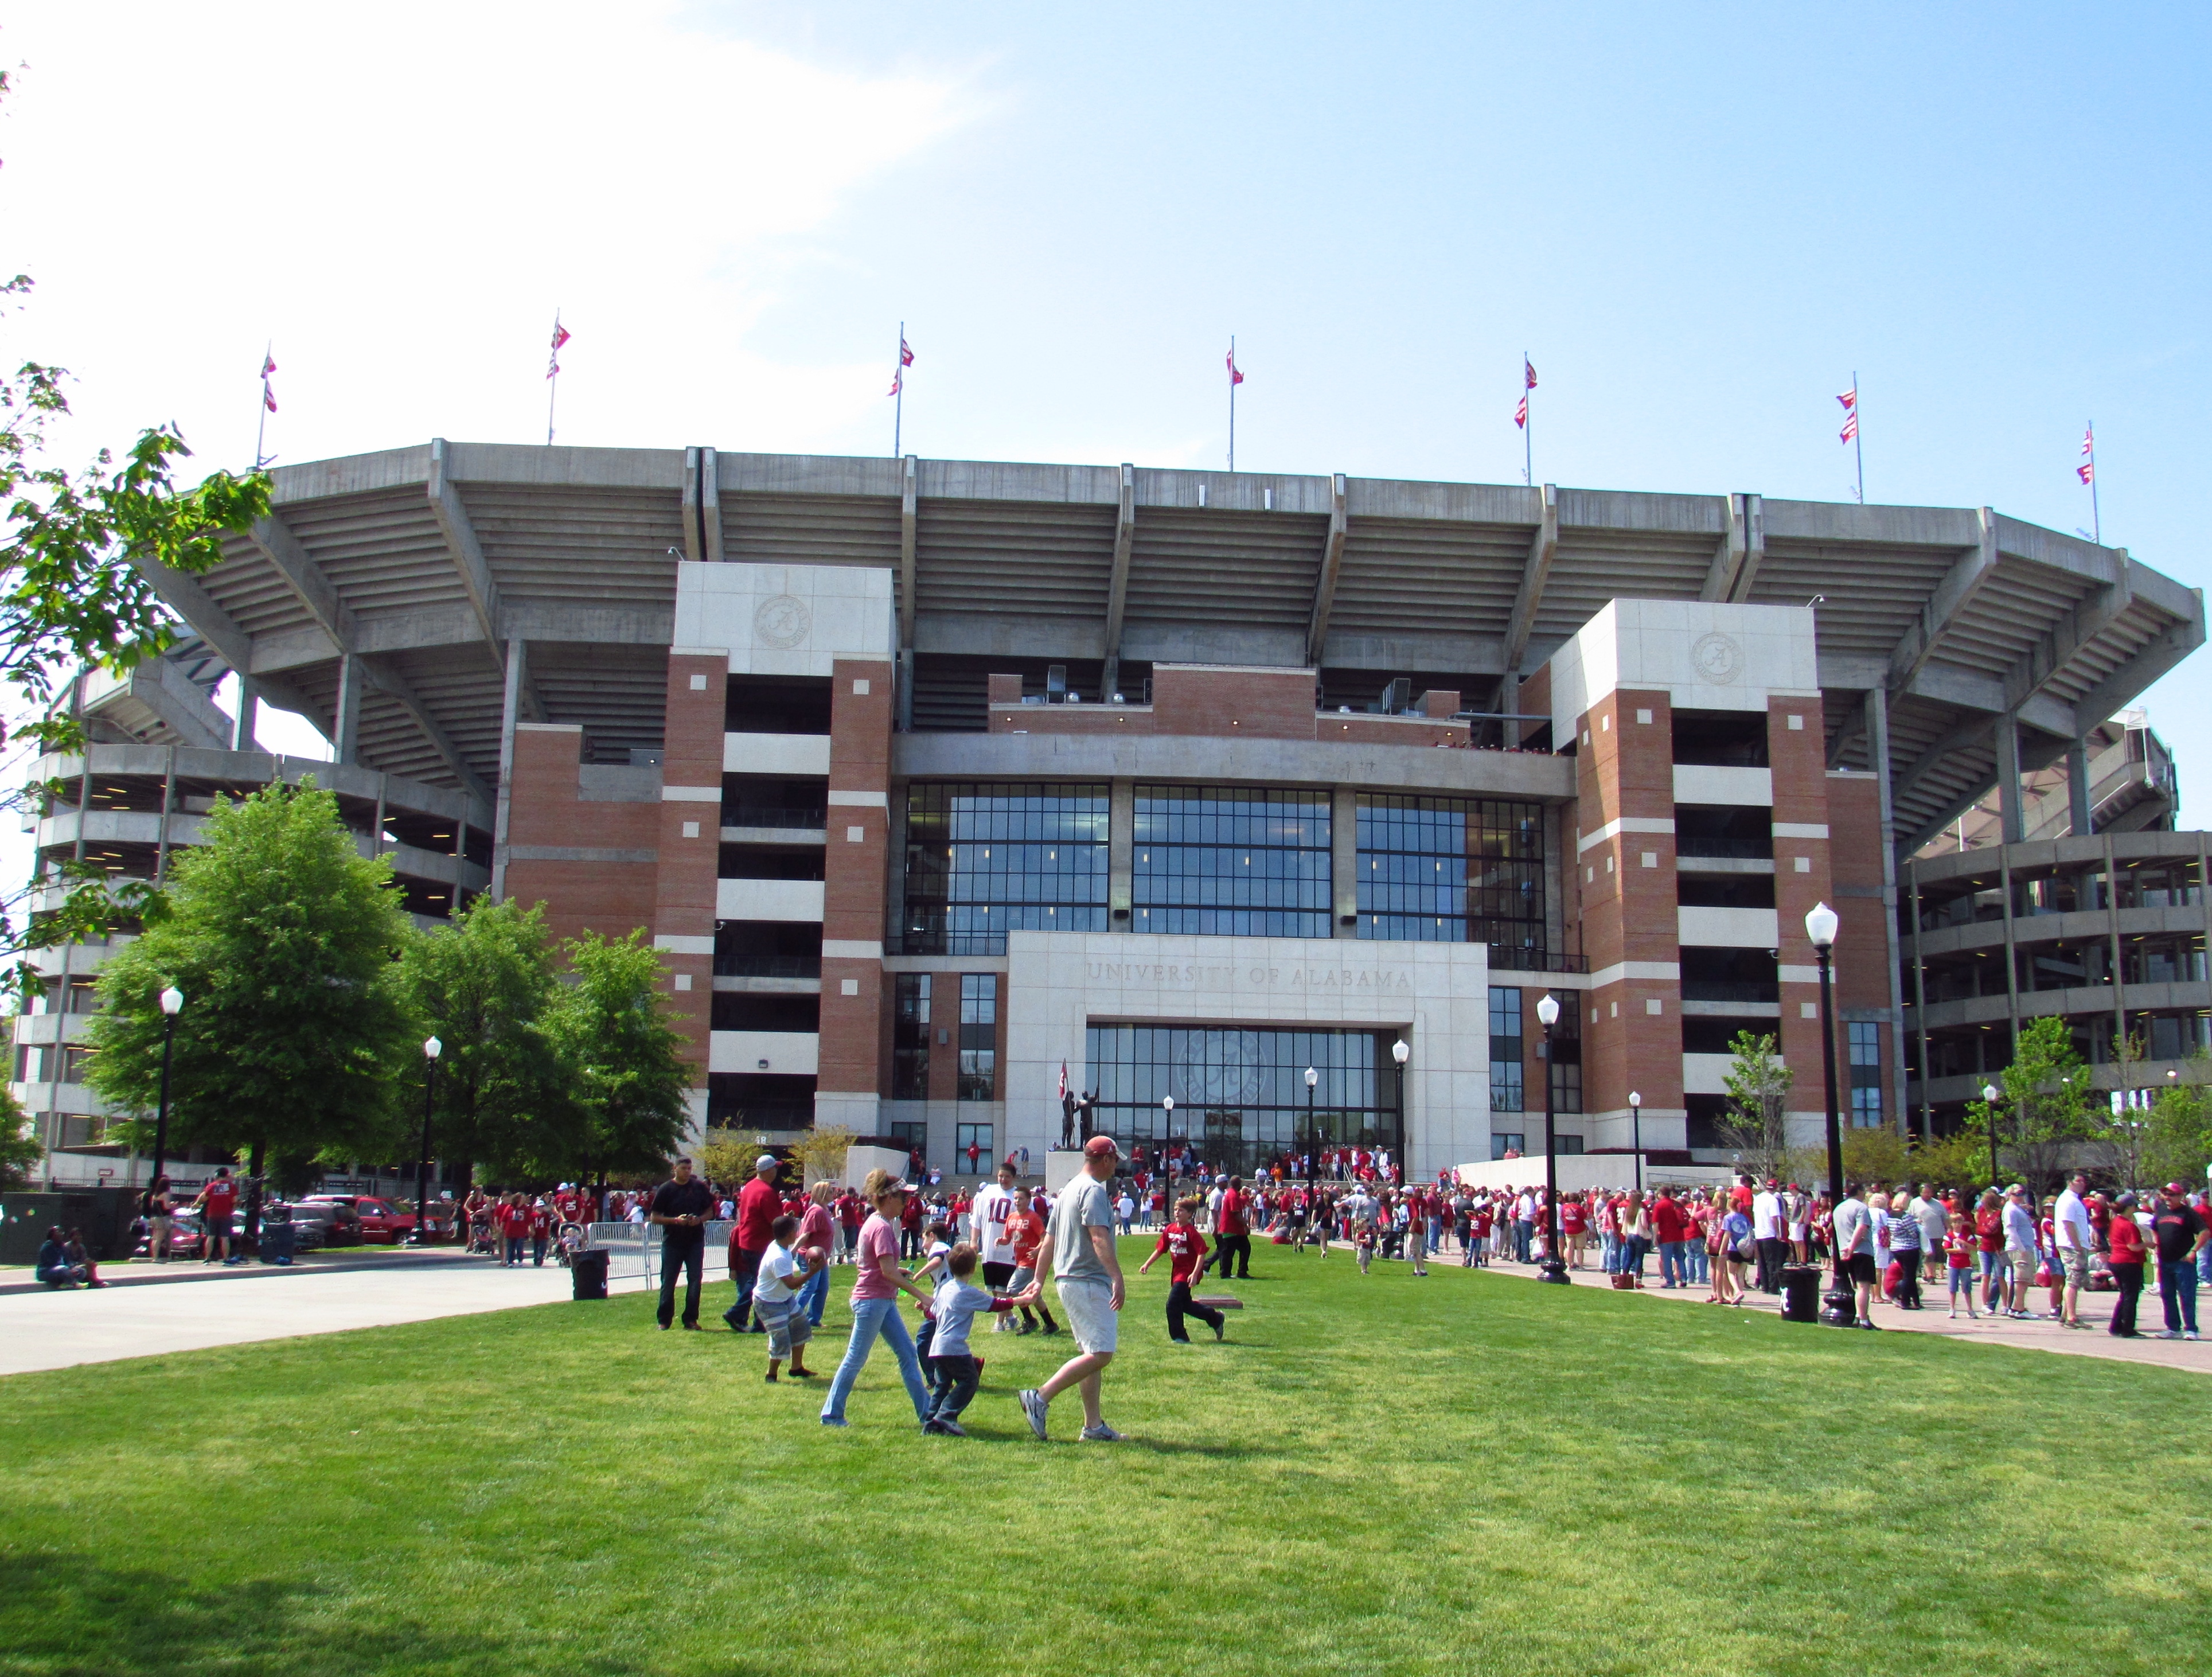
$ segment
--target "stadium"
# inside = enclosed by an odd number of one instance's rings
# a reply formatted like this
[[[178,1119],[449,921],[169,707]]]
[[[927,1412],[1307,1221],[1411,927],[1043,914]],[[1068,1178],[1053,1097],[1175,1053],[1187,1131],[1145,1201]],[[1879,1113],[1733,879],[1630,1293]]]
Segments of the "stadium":
[[[38,767],[65,787],[38,828],[40,856],[157,878],[214,797],[314,773],[430,921],[482,891],[545,902],[556,930],[650,931],[691,1043],[696,1121],[775,1137],[820,1121],[921,1148],[936,1166],[1059,1142],[1065,1085],[1126,1141],[1184,1141],[1246,1169],[1311,1142],[1392,1147],[1418,1173],[1540,1145],[1547,1078],[1562,1149],[1716,1159],[1728,1041],[1741,1028],[1773,1032],[1797,1074],[1792,1127],[1819,1125],[1820,1031],[1807,909],[1836,907],[1837,1038],[1854,1123],[1940,1124],[1984,1062],[1924,1030],[1911,858],[1995,789],[1996,845],[1929,879],[1945,902],[2002,896],[2008,975],[2014,890],[2131,864],[2097,835],[2087,763],[2100,728],[2204,639],[2203,598],[2127,554],[1990,511],[1246,472],[432,443],[276,470],[273,511],[204,575],[154,577],[189,637],[159,665],[76,690],[92,744]],[[2204,1041],[2203,894],[2095,905],[2116,958],[2095,996],[2014,982],[1942,992],[1961,1031],[1996,1030],[2045,1004],[2147,1026],[2172,1057]],[[76,1051],[101,947],[47,951],[48,996],[17,1025],[16,1085],[64,1182],[118,1170]],[[272,758],[252,749],[256,706],[303,715],[331,741],[333,763]],[[2195,948],[2194,967],[2118,959],[2135,913]],[[2071,790],[2030,843],[2022,787],[2057,773]],[[2204,865],[2196,835],[2130,836],[2163,870]],[[1547,991],[1564,1003],[1547,1061],[1534,1006]],[[243,678],[235,715],[209,696],[227,671]]]

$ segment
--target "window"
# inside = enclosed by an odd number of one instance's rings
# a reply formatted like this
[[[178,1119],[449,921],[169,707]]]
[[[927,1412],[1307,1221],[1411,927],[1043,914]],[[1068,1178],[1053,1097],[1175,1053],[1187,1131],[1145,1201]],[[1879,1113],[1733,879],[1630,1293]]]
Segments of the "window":
[[[1002,954],[1008,932],[1020,930],[1104,931],[1107,927],[1109,794],[1106,786],[925,783],[913,785],[908,796],[904,870],[905,914],[901,945],[909,953]]]
[[[1396,1032],[1234,1029],[1104,1024],[1088,1027],[1086,1077],[1096,1081],[1097,1127],[1128,1145],[1188,1139],[1217,1165],[1252,1174],[1275,1160],[1293,1158],[1316,1132],[1322,1146],[1397,1147],[1400,1073],[1389,1054]],[[1304,1079],[1309,1065],[1319,1073],[1310,1102]]]
[[[1524,1106],[1522,993],[1519,987],[1493,987],[1490,992],[1490,1025],[1491,1108],[1493,1112],[1519,1112]]]
[[[932,974],[901,974],[896,975],[894,995],[892,1091],[893,1099],[926,1099],[928,1094]]]
[[[927,1125],[922,1121],[894,1120],[889,1125],[887,1133],[893,1141],[912,1153],[927,1153]]]
[[[1883,1027],[1878,1022],[1849,1022],[1848,1026],[1850,1092],[1850,1123],[1856,1127],[1879,1127],[1883,1119],[1881,1035]]]
[[[1499,965],[1515,964],[1547,950],[1542,810],[1540,805],[1452,798],[1371,795],[1358,799],[1358,884],[1360,938],[1379,939],[1488,943]]]
[[[1577,1061],[1556,1061],[1551,1066],[1552,1083],[1555,1114],[1580,1114],[1583,1110],[1583,1069]]]
[[[957,1157],[956,1169],[966,1167],[970,1145],[976,1149],[975,1164],[979,1170],[987,1169],[994,1157],[994,1126],[988,1122],[960,1122],[956,1127],[955,1145]]]
[[[961,975],[961,1012],[957,1097],[963,1101],[989,1101],[994,1098],[998,979],[995,974]]]
[[[1135,790],[1133,871],[1133,930],[1158,933],[1322,937],[1330,936],[1331,884],[1330,800],[1325,793],[1139,785]]]
[[[1584,1151],[1584,1138],[1580,1134],[1555,1133],[1555,1152],[1560,1156],[1580,1155]]]
[[[1518,1133],[1492,1133],[1493,1159],[1502,1159],[1508,1157],[1525,1154],[1525,1135]]]

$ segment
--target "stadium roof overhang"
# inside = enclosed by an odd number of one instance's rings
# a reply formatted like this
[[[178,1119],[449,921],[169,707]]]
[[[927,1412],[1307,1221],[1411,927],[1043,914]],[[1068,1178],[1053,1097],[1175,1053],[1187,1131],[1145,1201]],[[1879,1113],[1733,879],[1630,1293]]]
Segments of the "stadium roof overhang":
[[[1691,598],[1818,606],[1831,766],[1864,769],[1886,736],[1900,849],[1908,852],[1994,784],[1998,719],[2018,720],[2024,768],[2038,766],[2127,703],[2204,640],[2203,596],[2113,549],[1978,509],[1870,506],[1701,495],[1138,468],[433,443],[276,470],[273,513],[199,579],[161,571],[155,580],[191,629],[278,704],[331,726],[345,654],[364,690],[357,752],[364,763],[434,783],[483,786],[496,777],[508,645],[525,647],[515,696],[524,718],[580,723],[608,749],[659,744],[677,558],[885,567],[895,571],[901,645],[908,652],[1101,662],[1188,659],[1453,674],[1476,684],[1530,670],[1613,597]]]

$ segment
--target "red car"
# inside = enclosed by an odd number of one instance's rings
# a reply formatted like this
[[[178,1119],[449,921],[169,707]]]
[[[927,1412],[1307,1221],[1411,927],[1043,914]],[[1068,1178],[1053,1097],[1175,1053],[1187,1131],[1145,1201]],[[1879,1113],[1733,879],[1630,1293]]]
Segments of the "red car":
[[[307,1196],[304,1204],[335,1204],[349,1207],[358,1218],[361,1236],[365,1243],[399,1243],[413,1233],[416,1219],[412,1207],[404,1209],[376,1197],[349,1194],[317,1194]]]

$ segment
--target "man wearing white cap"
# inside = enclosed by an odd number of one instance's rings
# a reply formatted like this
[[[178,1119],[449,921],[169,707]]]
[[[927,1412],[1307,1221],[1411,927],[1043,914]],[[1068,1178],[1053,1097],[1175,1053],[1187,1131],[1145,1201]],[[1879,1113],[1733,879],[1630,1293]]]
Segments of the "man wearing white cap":
[[[763,1153],[756,1159],[755,1175],[738,1195],[736,1220],[731,1238],[730,1266],[737,1288],[736,1302],[724,1317],[734,1332],[747,1332],[751,1311],[751,1297],[761,1260],[774,1238],[773,1225],[782,1207],[775,1183],[781,1164],[773,1155]],[[750,1332],[766,1332],[757,1322],[750,1322]]]
[[[1118,1442],[1124,1437],[1105,1424],[1099,1408],[1103,1372],[1117,1348],[1118,1313],[1124,1301],[1124,1284],[1114,1236],[1114,1216],[1107,1185],[1116,1172],[1121,1156],[1112,1138],[1097,1134],[1084,1145],[1083,1172],[1073,1180],[1053,1206],[1043,1240],[1033,1263],[1039,1279],[1051,1267],[1079,1353],[1040,1388],[1021,1391],[1017,1398],[1036,1438],[1046,1439],[1048,1407],[1052,1398],[1072,1385],[1079,1387],[1085,1417],[1081,1438],[1086,1442]]]

